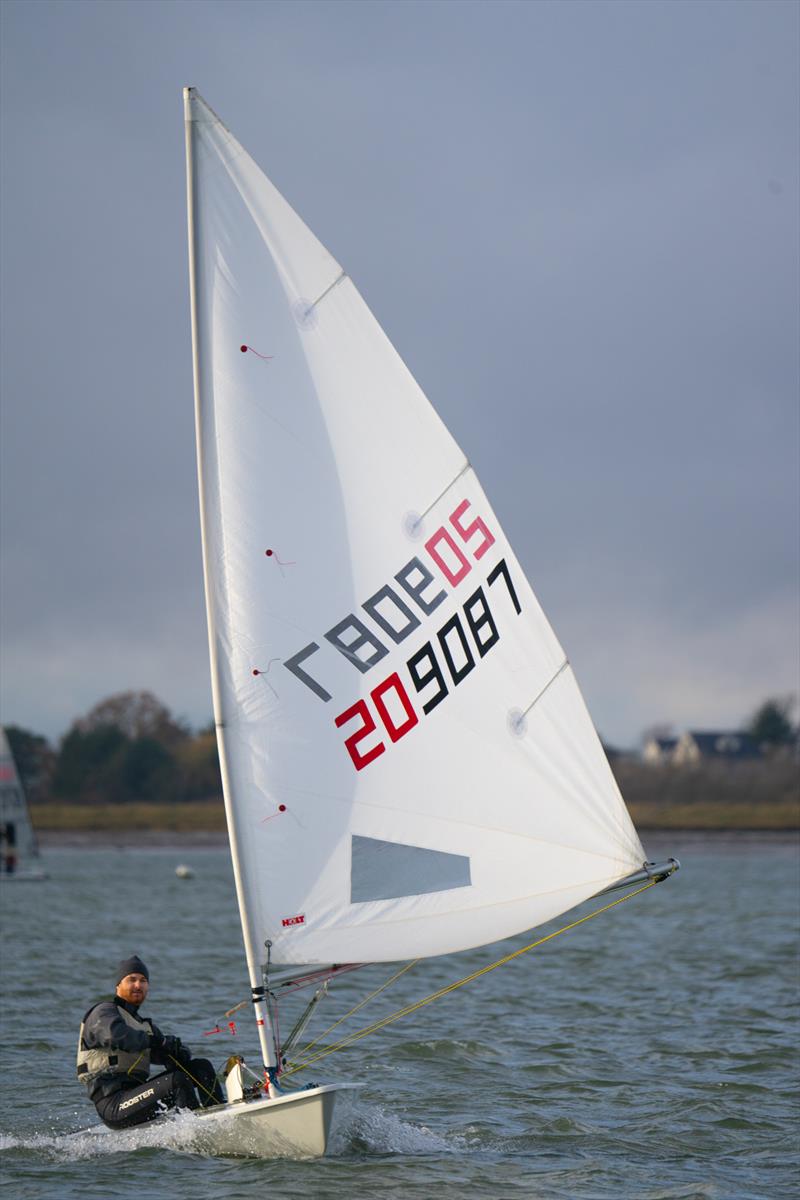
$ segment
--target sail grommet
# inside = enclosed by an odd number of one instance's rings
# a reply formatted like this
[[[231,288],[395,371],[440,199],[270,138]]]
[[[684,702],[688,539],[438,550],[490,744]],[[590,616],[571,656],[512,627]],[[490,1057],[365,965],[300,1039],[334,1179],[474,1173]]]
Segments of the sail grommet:
[[[507,718],[507,727],[509,731],[514,737],[523,737],[527,731],[527,718],[525,713],[517,707],[508,711]]]
[[[292,312],[299,328],[303,331],[310,331],[316,328],[318,321],[314,303],[304,298],[299,298],[292,306]]]
[[[424,535],[424,521],[422,516],[416,512],[410,511],[405,514],[402,523],[402,528],[405,535],[412,540],[417,541]]]

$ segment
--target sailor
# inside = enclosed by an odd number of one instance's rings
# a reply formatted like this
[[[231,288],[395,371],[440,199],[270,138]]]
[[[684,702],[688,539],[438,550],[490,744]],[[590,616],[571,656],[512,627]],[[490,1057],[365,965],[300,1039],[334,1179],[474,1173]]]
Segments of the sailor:
[[[17,863],[16,846],[16,825],[12,822],[7,822],[0,831],[0,834],[4,847],[2,858],[4,871],[8,874],[13,874],[16,868]]]
[[[211,1063],[205,1059],[194,1059],[190,1050],[175,1036],[163,1034],[150,1019],[139,1015],[139,1007],[146,999],[149,988],[149,971],[142,959],[134,955],[119,962],[116,973],[116,991],[113,998],[94,1004],[84,1016],[80,1028],[77,1061],[77,1076],[85,1085],[100,1117],[109,1128],[118,1129],[140,1124],[153,1119],[169,1108],[196,1108],[225,1100]],[[152,1063],[166,1068],[161,1074],[149,1075]]]

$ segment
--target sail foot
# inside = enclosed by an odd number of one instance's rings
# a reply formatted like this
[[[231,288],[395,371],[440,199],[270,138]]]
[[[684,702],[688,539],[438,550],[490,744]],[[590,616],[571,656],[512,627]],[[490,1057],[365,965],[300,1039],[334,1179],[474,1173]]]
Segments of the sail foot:
[[[642,864],[642,869],[601,890],[595,895],[603,895],[624,888],[649,881],[656,883],[664,881],[679,870],[681,866],[680,862],[677,858],[671,857],[664,862],[660,863],[646,861]]]

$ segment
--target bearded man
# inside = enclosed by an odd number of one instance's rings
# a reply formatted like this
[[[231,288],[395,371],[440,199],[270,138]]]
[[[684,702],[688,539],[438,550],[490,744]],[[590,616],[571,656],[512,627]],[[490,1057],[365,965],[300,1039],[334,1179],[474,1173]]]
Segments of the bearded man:
[[[150,978],[148,968],[138,956],[134,955],[119,962],[116,974],[116,990],[113,998],[94,1004],[84,1015],[80,1029],[77,1062],[77,1077],[84,1083],[102,1121],[113,1130],[148,1122],[170,1108],[195,1108],[225,1101],[212,1064],[207,1059],[194,1059],[189,1048],[173,1035],[164,1035],[149,1018],[140,1016],[139,1009],[147,998]],[[167,1069],[151,1077],[150,1070],[153,1064]]]

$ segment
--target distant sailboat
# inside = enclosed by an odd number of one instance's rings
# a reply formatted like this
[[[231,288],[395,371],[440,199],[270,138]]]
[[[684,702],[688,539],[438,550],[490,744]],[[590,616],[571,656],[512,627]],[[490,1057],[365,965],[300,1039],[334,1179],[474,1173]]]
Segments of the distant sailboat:
[[[4,728],[0,727],[0,882],[41,881],[47,877],[46,873],[37,863],[39,852],[24,791]]]
[[[350,280],[194,89],[185,89],[190,266],[200,505],[214,708],[233,867],[266,1086],[255,1099],[235,1071],[228,1077],[229,1105],[199,1118],[217,1126],[232,1114],[218,1148],[264,1155],[325,1152],[337,1085],[282,1091],[283,1057],[271,1021],[275,969],[333,975],[345,965],[443,955],[493,942],[541,924],[594,895],[638,879],[663,879],[678,864],[648,865],[566,658],[466,457],[420,390]]]

